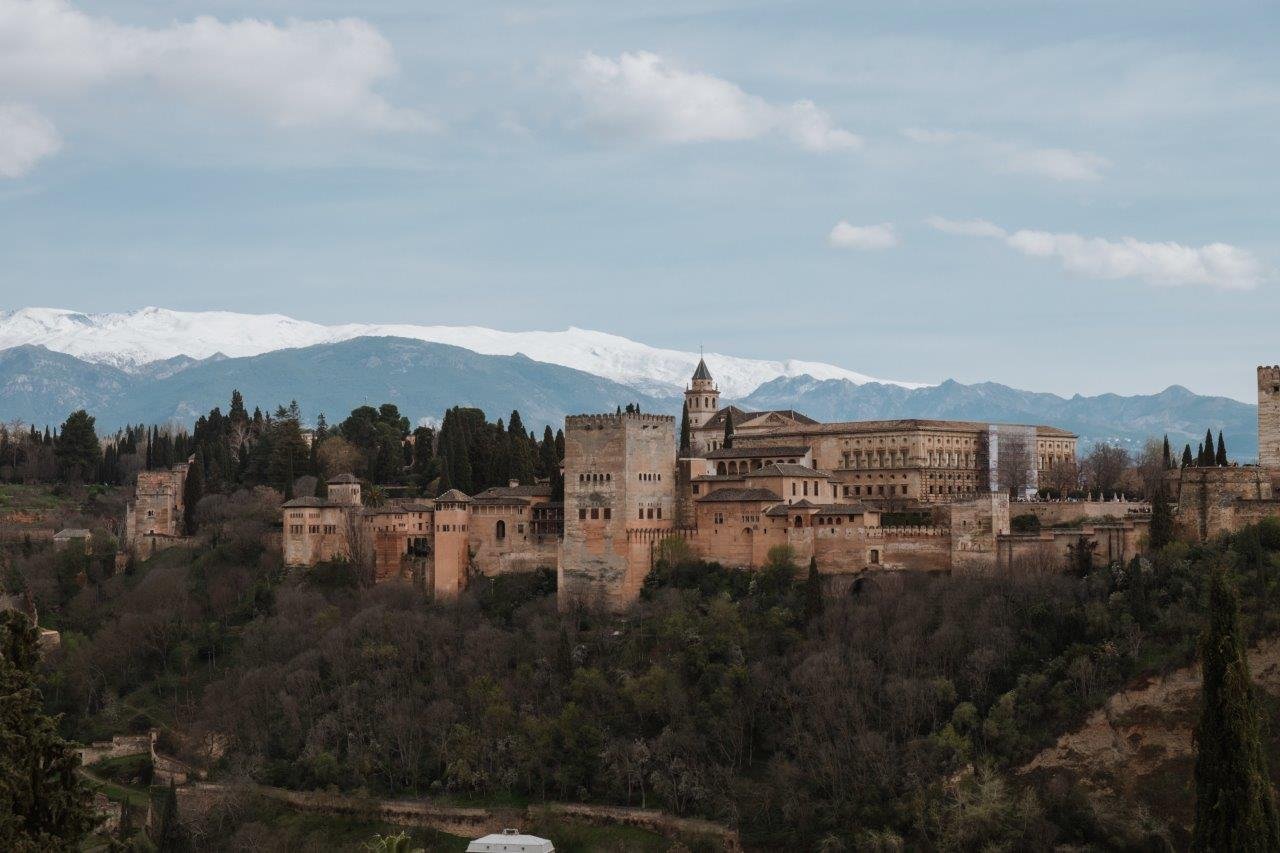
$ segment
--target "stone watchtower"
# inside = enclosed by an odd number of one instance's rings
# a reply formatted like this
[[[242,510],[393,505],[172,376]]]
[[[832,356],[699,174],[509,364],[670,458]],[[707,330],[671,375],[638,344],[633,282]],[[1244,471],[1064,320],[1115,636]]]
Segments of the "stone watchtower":
[[[1257,370],[1258,386],[1258,421],[1259,465],[1280,468],[1280,366],[1259,366]]]
[[[620,610],[635,600],[650,566],[654,547],[673,528],[675,493],[675,420],[671,416],[627,413],[571,416],[565,420],[565,519],[558,573],[558,595],[561,608],[581,603],[596,609]]]
[[[467,585],[470,558],[468,532],[471,498],[457,489],[451,489],[437,497],[434,504],[434,520],[433,591],[436,602],[455,600]]]
[[[704,361],[701,357],[685,394],[685,402],[688,412],[691,431],[701,428],[719,410],[719,392]]]

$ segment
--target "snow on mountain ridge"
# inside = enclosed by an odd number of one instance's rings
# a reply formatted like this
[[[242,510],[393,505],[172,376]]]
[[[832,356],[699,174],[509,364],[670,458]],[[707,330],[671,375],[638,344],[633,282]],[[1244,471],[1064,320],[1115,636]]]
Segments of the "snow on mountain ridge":
[[[669,394],[684,388],[699,358],[697,353],[655,348],[613,334],[571,327],[563,331],[507,332],[476,326],[353,323],[328,326],[274,314],[259,315],[217,311],[182,312],[150,307],[133,312],[88,314],[63,309],[29,308],[0,312],[0,349],[33,343],[86,360],[135,371],[146,364],[179,356],[203,359],[220,353],[234,358],[371,336],[392,336],[453,345],[486,355],[524,355],[533,360],[574,368],[656,394]],[[729,398],[747,396],[760,385],[775,378],[808,375],[818,379],[846,379],[856,384],[879,382],[913,388],[923,384],[878,379],[830,364],[793,360],[778,361],[743,358],[708,353],[704,356],[723,393]]]

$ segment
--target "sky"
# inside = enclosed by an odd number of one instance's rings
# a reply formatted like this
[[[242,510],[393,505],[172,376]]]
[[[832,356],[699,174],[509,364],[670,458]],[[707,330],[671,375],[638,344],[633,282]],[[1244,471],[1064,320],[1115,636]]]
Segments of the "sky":
[[[749,2],[526,3],[288,0],[169,2],[0,0],[0,309],[50,305],[97,313],[144,307],[278,313],[314,321],[474,324],[509,330],[595,328],[659,346],[753,357],[817,359],[890,380],[992,382],[1059,394],[1152,393],[1171,384],[1252,401],[1256,365],[1280,362],[1277,208],[1280,140],[1280,7],[1258,2]]]

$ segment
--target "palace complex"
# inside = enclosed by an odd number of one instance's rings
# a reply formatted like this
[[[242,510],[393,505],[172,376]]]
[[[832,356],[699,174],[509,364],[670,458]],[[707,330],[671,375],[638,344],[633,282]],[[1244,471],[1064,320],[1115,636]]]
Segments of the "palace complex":
[[[377,582],[397,577],[416,581],[442,599],[457,596],[473,576],[556,568],[560,601],[618,610],[634,601],[664,542],[676,539],[695,557],[732,566],[762,567],[775,546],[787,545],[796,560],[835,575],[890,570],[985,572],[1059,563],[1075,543],[1090,540],[1100,561],[1131,559],[1142,548],[1149,524],[1150,505],[1115,501],[1048,502],[1032,500],[1046,474],[1077,459],[1077,436],[1058,427],[917,419],[821,423],[793,410],[753,412],[719,404],[719,392],[705,363],[699,363],[686,392],[687,438],[682,449],[675,417],[634,412],[570,416],[565,420],[564,501],[552,502],[550,484],[512,484],[469,496],[453,489],[434,499],[363,507],[360,483],[348,473],[328,481],[325,498],[303,496],[282,505],[285,565],[303,567],[337,559],[365,565]],[[1280,476],[1280,366],[1258,368],[1261,465],[1170,470],[1168,485],[1182,536],[1199,539],[1280,512],[1271,481]],[[1045,524],[1040,532],[1012,534],[1010,493],[1018,499],[1012,513],[1034,515]]]

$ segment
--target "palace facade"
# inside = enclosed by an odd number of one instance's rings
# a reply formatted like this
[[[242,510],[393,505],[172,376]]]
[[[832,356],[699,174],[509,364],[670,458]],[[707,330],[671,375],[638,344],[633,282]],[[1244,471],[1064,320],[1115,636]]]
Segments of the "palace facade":
[[[997,538],[1009,533],[1009,500],[999,481],[1011,459],[1030,492],[1041,469],[1075,458],[1076,436],[1059,428],[916,419],[823,424],[795,410],[752,412],[719,404],[719,392],[705,362],[700,361],[684,397],[690,429],[688,447],[679,449],[675,417],[634,412],[569,416],[565,421],[564,501],[552,503],[549,485],[512,484],[473,495],[451,490],[436,499],[362,507],[359,481],[347,474],[329,481],[325,498],[297,498],[281,507],[285,564],[298,568],[338,559],[371,566],[375,580],[411,579],[443,599],[456,596],[474,576],[556,568],[560,601],[618,610],[634,601],[664,542],[676,537],[697,557],[734,566],[761,567],[776,546],[788,546],[797,561],[831,574],[896,569],[936,571],[984,570],[997,564]]]

